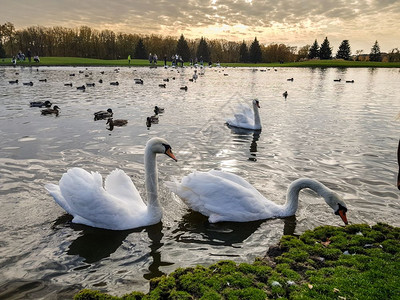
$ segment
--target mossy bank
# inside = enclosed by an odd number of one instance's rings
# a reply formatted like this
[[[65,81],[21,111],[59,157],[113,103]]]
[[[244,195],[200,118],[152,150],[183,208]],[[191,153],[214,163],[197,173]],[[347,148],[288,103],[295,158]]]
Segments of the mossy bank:
[[[83,290],[75,296],[75,300],[92,299],[231,299],[362,299],[400,299],[400,229],[380,223],[374,226],[364,225],[351,225],[344,227],[323,226],[306,232],[299,237],[291,236],[283,236],[279,244],[269,249],[266,257],[257,259],[252,263],[236,263],[232,261],[221,261],[208,267],[199,266],[190,268],[180,268],[171,274],[151,280],[149,293],[133,292],[121,297],[117,297],[91,290]]]

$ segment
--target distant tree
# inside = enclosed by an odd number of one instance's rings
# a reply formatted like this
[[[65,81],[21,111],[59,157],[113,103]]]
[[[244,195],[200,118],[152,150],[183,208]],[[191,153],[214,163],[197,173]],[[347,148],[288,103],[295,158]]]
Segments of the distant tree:
[[[381,54],[380,47],[377,41],[376,40],[372,48],[369,56],[369,60],[372,61],[376,61],[378,62],[382,60],[382,56]]]
[[[182,59],[185,61],[189,61],[191,56],[190,50],[188,44],[183,35],[182,33],[177,43],[176,52],[179,56],[182,56]]]
[[[250,47],[249,52],[249,58],[250,62],[255,63],[261,62],[262,60],[262,54],[261,47],[257,39],[256,37]]]
[[[244,40],[243,42],[240,46],[239,51],[239,62],[248,62],[249,57],[249,53],[248,48]]]
[[[210,60],[210,50],[206,41],[202,36],[199,43],[199,44],[197,48],[196,55],[198,58],[202,57],[203,61],[209,62]]]
[[[400,62],[400,50],[397,48],[393,48],[395,49],[392,49],[388,55],[389,57],[389,62]]]
[[[327,37],[326,37],[321,45],[319,53],[319,58],[322,59],[331,59],[332,57],[332,49],[328,40]]]
[[[144,39],[140,38],[137,43],[134,51],[134,55],[133,58],[140,59],[147,59],[147,51],[143,42],[143,40]]]
[[[0,42],[0,58],[5,58],[6,55],[5,50],[1,41]]]
[[[318,40],[315,40],[311,47],[309,49],[308,58],[311,59],[318,58],[319,56],[319,45],[317,41]]]
[[[343,40],[341,44],[338,49],[336,56],[336,58],[340,59],[349,60],[351,55],[351,52],[349,42],[348,40]]]
[[[297,55],[297,60],[301,60],[306,58],[308,57],[311,46],[307,44],[308,45],[303,46],[298,50]]]

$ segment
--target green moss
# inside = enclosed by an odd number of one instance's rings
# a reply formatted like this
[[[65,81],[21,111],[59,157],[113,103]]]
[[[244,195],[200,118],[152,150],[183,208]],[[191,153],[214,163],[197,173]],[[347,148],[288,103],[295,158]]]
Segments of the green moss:
[[[145,295],[141,293],[131,293],[120,298],[101,293],[97,291],[85,290],[76,295],[74,299],[112,299],[141,299],[145,300],[156,299],[290,299],[400,299],[400,287],[398,283],[400,279],[400,230],[386,224],[379,223],[371,227],[364,224],[351,225],[344,227],[323,226],[306,232],[299,237],[289,236],[283,236],[276,252],[282,254],[276,257],[258,258],[252,264],[248,263],[238,264],[232,261],[221,261],[208,267],[200,266],[189,268],[180,268],[169,275],[151,280],[149,293]]]

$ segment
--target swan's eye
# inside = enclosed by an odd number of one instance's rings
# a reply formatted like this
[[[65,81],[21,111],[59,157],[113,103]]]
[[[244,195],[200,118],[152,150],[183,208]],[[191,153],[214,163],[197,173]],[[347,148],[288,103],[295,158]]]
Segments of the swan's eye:
[[[337,211],[336,210],[335,215],[339,215],[339,211],[344,211],[345,213],[347,212],[347,208],[339,203],[338,202],[338,207],[339,207]]]
[[[163,145],[165,149],[165,153],[166,152],[170,149],[171,149],[171,146],[167,144],[163,144],[165,143],[161,144]]]

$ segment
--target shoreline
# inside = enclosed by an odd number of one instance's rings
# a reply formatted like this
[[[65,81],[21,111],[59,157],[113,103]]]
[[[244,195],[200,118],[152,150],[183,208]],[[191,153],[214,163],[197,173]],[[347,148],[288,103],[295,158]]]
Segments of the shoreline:
[[[307,68],[400,68],[400,62],[381,62],[359,61],[329,60],[308,60],[310,61],[297,62],[275,63],[222,63],[218,65],[212,63],[212,67],[236,67],[259,68],[273,68],[284,67]],[[156,65],[150,64],[148,60],[144,59],[132,59],[129,64],[127,59],[110,60],[70,57],[42,57],[39,63],[33,62],[29,63],[28,61],[18,62],[15,67],[22,66],[26,67],[55,66],[88,67],[93,67],[95,66],[102,67],[164,67],[164,61],[162,60],[158,61]],[[13,66],[10,58],[6,58],[1,60],[0,61],[0,66]],[[183,66],[188,67],[193,66],[187,61]],[[167,66],[171,68],[171,61],[167,61]],[[208,67],[207,62],[203,66]]]

